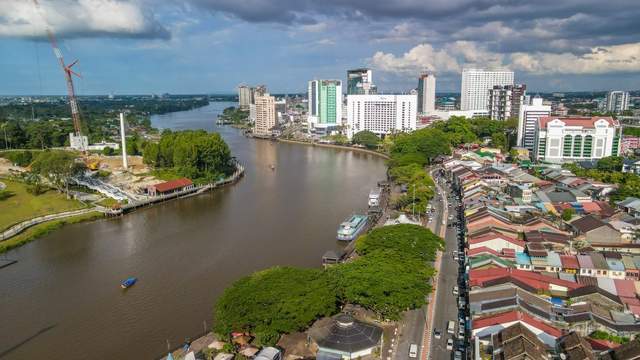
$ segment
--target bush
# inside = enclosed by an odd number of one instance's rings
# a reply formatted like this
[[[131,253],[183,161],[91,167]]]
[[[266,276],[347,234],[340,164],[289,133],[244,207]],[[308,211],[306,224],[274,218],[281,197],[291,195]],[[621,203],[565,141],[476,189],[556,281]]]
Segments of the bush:
[[[106,156],[110,156],[114,154],[115,152],[116,151],[112,148],[110,147],[106,147],[102,150],[102,154]]]
[[[0,201],[5,200],[15,195],[16,194],[12,192],[7,190],[0,190]]]
[[[381,140],[374,133],[370,131],[364,130],[354,134],[352,139],[352,143],[362,145],[370,149],[375,149]]]
[[[32,151],[7,151],[5,152],[0,152],[0,157],[4,157],[13,163],[19,166],[24,167],[28,166],[33,161],[34,155]]]

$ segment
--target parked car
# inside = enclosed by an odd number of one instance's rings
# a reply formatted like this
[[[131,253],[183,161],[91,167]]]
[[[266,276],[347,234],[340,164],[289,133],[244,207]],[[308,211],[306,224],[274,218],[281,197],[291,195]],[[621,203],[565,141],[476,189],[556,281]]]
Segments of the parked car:
[[[447,350],[453,350],[453,341],[452,339],[448,339],[447,342],[446,346]]]
[[[459,289],[457,285],[453,287],[453,295],[456,296],[459,294]]]
[[[418,353],[418,349],[417,344],[411,344],[409,350],[409,358],[417,358]]]
[[[441,339],[442,333],[439,329],[435,329],[434,331],[434,335],[435,339]]]
[[[462,360],[462,352],[460,351],[456,351],[454,354],[454,360]]]

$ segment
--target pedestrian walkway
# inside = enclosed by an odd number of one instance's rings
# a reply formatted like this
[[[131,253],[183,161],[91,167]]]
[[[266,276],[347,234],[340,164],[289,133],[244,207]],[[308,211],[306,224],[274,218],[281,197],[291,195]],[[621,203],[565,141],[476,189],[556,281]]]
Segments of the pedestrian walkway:
[[[6,240],[22,232],[28,228],[48,221],[60,219],[79,215],[83,215],[92,212],[97,211],[97,208],[88,208],[84,209],[59,213],[42,216],[30,219],[17,224],[4,231],[0,235],[0,241]]]

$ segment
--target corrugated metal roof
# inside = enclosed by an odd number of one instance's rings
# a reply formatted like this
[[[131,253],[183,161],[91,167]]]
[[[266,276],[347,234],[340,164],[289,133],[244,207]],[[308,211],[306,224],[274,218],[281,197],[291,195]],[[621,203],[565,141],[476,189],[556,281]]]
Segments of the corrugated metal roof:
[[[622,262],[618,260],[608,258],[606,261],[608,265],[610,270],[619,271],[625,271],[625,268]]]
[[[613,279],[607,278],[597,278],[598,287],[612,294],[617,295],[617,290]]]

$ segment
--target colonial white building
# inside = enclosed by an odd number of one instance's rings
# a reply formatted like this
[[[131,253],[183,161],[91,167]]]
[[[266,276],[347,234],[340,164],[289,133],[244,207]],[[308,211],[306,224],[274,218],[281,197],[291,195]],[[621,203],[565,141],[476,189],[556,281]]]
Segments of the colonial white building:
[[[598,159],[609,156],[619,155],[620,148],[621,128],[619,122],[610,117],[542,117],[537,121],[535,148],[534,152],[536,159],[549,162],[557,163],[571,161]]]
[[[368,130],[378,135],[385,135],[395,131],[399,132],[416,130],[417,106],[417,94],[411,94],[409,95],[347,95],[347,135],[350,139],[355,133],[365,130]]]

